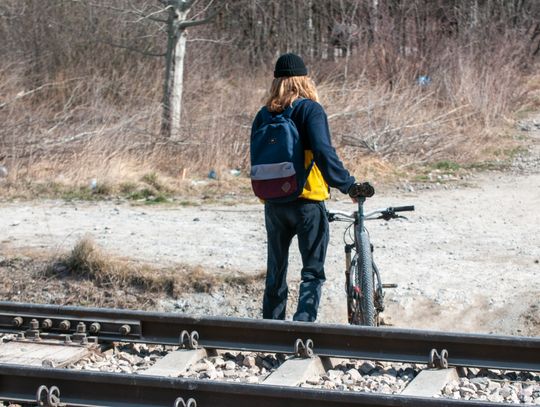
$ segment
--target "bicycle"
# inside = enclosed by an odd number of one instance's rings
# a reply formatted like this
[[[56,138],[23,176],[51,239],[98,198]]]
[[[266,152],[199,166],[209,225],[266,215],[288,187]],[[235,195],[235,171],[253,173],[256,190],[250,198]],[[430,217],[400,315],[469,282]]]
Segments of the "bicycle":
[[[339,211],[328,211],[328,222],[339,221],[351,222],[344,232],[345,256],[345,264],[348,322],[353,325],[379,326],[379,315],[384,309],[384,295],[383,288],[396,288],[397,284],[382,284],[380,273],[373,259],[373,246],[370,242],[368,231],[363,223],[368,220],[383,219],[387,221],[398,218],[406,218],[398,214],[399,212],[414,211],[414,206],[389,207],[364,213],[364,204],[367,198],[373,196],[374,192],[373,187],[367,183],[362,184],[355,184],[355,188],[350,193],[351,197],[357,199],[358,209],[351,213]]]

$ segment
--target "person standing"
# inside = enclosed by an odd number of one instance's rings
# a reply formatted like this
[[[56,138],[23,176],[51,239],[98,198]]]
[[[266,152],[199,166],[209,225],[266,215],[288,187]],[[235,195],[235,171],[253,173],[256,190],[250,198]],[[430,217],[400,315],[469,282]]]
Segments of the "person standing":
[[[296,127],[303,147],[305,168],[309,173],[299,197],[289,202],[278,202],[265,201],[265,223],[267,234],[267,270],[263,303],[263,318],[285,320],[288,293],[287,276],[289,249],[293,237],[297,235],[302,265],[298,304],[292,320],[312,322],[316,320],[321,294],[321,288],[326,279],[324,266],[329,238],[329,228],[324,201],[329,198],[329,186],[337,189],[346,195],[356,181],[344,167],[332,145],[326,112],[320,104],[316,88],[301,57],[288,52],[277,59],[269,96],[265,104],[257,114],[252,125],[252,136],[264,123],[264,118],[266,114],[277,115],[292,107],[290,117]]]

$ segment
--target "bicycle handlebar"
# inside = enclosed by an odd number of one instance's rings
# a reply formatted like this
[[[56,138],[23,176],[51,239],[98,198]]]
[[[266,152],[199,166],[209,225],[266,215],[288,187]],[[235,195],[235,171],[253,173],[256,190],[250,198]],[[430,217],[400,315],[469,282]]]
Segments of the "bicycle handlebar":
[[[404,218],[396,214],[396,212],[414,211],[415,209],[414,205],[406,205],[408,206],[390,207],[375,210],[365,214],[364,220],[382,219],[387,220],[398,218]],[[334,210],[336,211],[327,211],[327,216],[330,223],[337,220],[355,220],[357,212],[348,213],[341,211]],[[375,217],[373,216],[380,213],[380,216]]]
[[[329,211],[327,210],[326,212],[329,223],[338,220],[346,220],[344,219],[350,220],[354,220],[355,216],[355,212],[351,213],[347,213],[342,211]]]

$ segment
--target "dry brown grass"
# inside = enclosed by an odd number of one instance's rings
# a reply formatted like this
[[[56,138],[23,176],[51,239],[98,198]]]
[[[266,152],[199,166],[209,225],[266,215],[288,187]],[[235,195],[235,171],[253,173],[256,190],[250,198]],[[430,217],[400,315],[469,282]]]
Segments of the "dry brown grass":
[[[79,70],[72,68],[63,70],[43,88],[29,89],[24,76],[24,63],[0,63],[0,88],[5,106],[0,109],[0,163],[9,169],[9,178],[0,183],[0,193],[5,196],[72,196],[86,199],[114,194],[128,195],[135,190],[147,196],[206,195],[208,190],[191,182],[205,179],[210,169],[217,171],[220,183],[217,187],[224,192],[249,193],[249,181],[245,178],[249,165],[249,131],[252,118],[261,104],[269,84],[270,72],[261,72],[252,76],[230,77],[190,72],[186,79],[182,136],[179,140],[165,140],[158,137],[160,117],[160,75],[151,75],[160,64],[139,65],[137,70],[120,74],[97,73],[89,67]],[[524,73],[512,60],[512,53],[503,46],[498,52],[478,58],[478,54],[454,50],[439,56],[439,64],[431,73],[434,82],[426,88],[418,87],[410,75],[412,62],[401,61],[402,70],[396,74],[390,88],[387,81],[371,74],[368,65],[365,71],[353,74],[365,61],[360,53],[350,59],[351,72],[345,81],[338,74],[340,64],[335,64],[336,73],[332,77],[314,66],[313,75],[325,79],[318,84],[322,101],[328,112],[334,143],[346,164],[357,177],[390,181],[403,174],[403,169],[413,168],[442,160],[453,161],[462,164],[493,159],[495,151],[510,150],[517,145],[511,133],[515,113],[539,106],[537,96],[531,97],[539,82],[538,75]],[[97,179],[101,193],[87,190],[92,179]],[[230,169],[241,169],[245,177],[238,179],[230,176]],[[152,185],[143,180],[154,173],[161,184]]]
[[[99,287],[118,289],[124,287],[134,288],[146,292],[157,293],[175,297],[185,292],[201,292],[208,293],[224,285],[248,285],[262,278],[260,274],[253,276],[240,273],[218,273],[204,270],[200,267],[181,266],[166,268],[160,268],[120,258],[105,252],[89,236],[81,239],[67,255],[56,258],[45,271],[46,275],[55,277],[68,276],[92,281]]]

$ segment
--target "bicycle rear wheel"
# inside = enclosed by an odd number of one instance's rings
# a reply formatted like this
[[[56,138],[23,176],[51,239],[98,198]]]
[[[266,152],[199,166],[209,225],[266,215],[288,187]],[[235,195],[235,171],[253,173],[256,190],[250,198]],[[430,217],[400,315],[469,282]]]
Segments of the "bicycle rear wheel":
[[[357,263],[358,267],[358,271],[356,274],[356,285],[360,291],[359,296],[359,308],[361,325],[371,326],[375,326],[374,286],[374,270],[372,261],[371,248],[368,233],[364,229],[359,235],[357,240],[358,250],[358,259]]]

